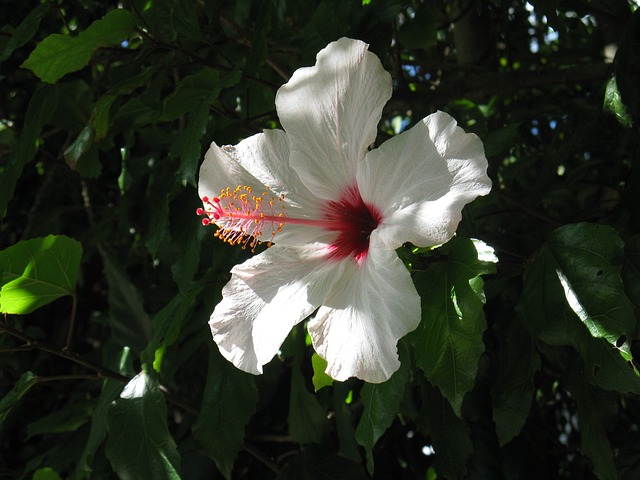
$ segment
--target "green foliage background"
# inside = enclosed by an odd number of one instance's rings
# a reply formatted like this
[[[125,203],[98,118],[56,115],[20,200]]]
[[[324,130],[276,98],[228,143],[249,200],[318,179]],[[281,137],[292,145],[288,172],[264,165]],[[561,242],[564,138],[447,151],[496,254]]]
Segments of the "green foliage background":
[[[640,336],[637,323],[640,304],[640,9],[629,0],[457,0],[123,0],[25,0],[0,3],[0,362],[0,478],[307,479],[413,479],[640,478]],[[332,381],[322,374],[323,361],[310,349],[303,325],[295,329],[261,377],[244,374],[220,357],[206,324],[232,268],[248,253],[217,241],[195,214],[197,171],[208,143],[232,144],[265,128],[276,128],[275,93],[297,67],[312,65],[317,51],[342,35],[365,40],[392,74],[395,88],[380,125],[379,143],[439,108],[484,140],[494,191],[467,207],[456,238],[438,250],[400,248],[422,298],[423,322],[398,345],[403,367],[381,385]]]

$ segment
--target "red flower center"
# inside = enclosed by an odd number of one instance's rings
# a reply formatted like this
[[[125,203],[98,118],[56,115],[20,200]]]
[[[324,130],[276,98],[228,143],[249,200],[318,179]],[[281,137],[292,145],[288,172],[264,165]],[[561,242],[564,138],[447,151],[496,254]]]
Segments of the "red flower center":
[[[203,197],[203,208],[198,208],[196,213],[204,216],[202,222],[205,226],[213,223],[219,226],[215,236],[231,244],[240,244],[243,248],[250,247],[253,251],[256,245],[263,243],[258,239],[265,234],[272,236],[267,243],[269,247],[274,237],[287,224],[307,225],[338,233],[329,247],[329,258],[339,260],[350,257],[361,263],[367,256],[371,232],[376,229],[383,217],[377,208],[364,202],[356,185],[346,189],[337,201],[328,201],[323,207],[322,219],[298,218],[289,217],[284,210],[284,196],[274,196],[268,189],[260,195],[254,195],[250,187],[239,186],[233,190],[229,188],[223,189],[218,197],[213,198]]]
[[[360,263],[365,259],[368,251],[370,235],[378,226],[383,218],[377,208],[364,202],[357,186],[352,186],[345,191],[338,201],[329,201],[324,208],[324,214],[330,225],[324,228],[339,233],[331,245],[330,258],[341,259],[352,256]]]

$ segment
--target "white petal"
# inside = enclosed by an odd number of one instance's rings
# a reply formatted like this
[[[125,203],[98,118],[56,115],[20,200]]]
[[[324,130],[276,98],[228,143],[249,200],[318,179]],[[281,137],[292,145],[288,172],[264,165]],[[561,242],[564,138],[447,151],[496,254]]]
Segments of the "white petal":
[[[343,38],[330,44],[318,53],[315,67],[299,68],[287,83],[279,89],[276,99],[276,106],[281,123],[289,136],[291,151],[291,164],[311,191],[318,196],[327,199],[335,199],[354,179],[356,165],[363,159],[368,147],[375,139],[383,107],[392,94],[391,77],[383,68],[378,58],[367,50],[368,46],[360,41]]]
[[[417,327],[420,321],[420,299],[408,271],[394,251],[382,248],[371,248],[365,261],[360,267],[354,262],[349,263],[343,276],[336,282],[314,318],[309,321],[308,329],[316,352],[328,362],[327,372],[332,378],[342,381],[354,376],[371,383],[385,382],[400,366],[397,351],[397,343],[400,338]]]
[[[207,152],[200,171],[198,187],[200,197],[207,196],[211,198],[219,196],[221,190],[228,187],[249,186],[258,194],[264,191],[267,185],[275,195],[285,195],[285,207],[287,216],[302,218],[317,218],[321,215],[320,210],[321,200],[314,196],[302,183],[296,173],[289,165],[289,146],[286,133],[280,130],[267,130],[241,141],[238,145],[218,147],[214,142]],[[300,245],[314,240],[325,233],[321,230],[298,225],[287,225],[274,241],[281,244]],[[260,240],[271,240],[271,232],[267,231]]]
[[[232,269],[232,278],[223,289],[223,299],[216,307],[209,322],[214,339],[223,355],[240,369],[255,374],[262,373],[262,367],[273,358],[292,327],[312,313],[320,304],[336,278],[340,276],[343,268],[339,262],[326,262],[326,250],[322,247],[313,245],[303,249],[275,246]]]
[[[377,149],[369,152],[359,168],[357,179],[363,199],[377,207],[383,215],[383,225],[379,226],[381,238],[389,247],[394,248],[408,241],[420,246],[431,246],[443,243],[452,237],[460,221],[462,208],[478,196],[488,194],[491,188],[491,181],[487,175],[487,164],[482,143],[476,135],[465,133],[447,113],[437,112],[425,118],[409,130],[387,141]]]

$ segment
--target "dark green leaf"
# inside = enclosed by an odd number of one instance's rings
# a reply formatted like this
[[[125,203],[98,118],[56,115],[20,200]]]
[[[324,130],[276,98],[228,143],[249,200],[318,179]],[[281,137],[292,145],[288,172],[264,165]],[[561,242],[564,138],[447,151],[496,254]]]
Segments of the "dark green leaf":
[[[426,425],[426,431],[431,437],[435,454],[435,466],[438,473],[438,478],[464,479],[467,471],[467,463],[473,451],[473,446],[470,438],[469,429],[465,422],[455,414],[450,404],[441,394],[437,387],[426,385],[425,393],[426,401],[423,410],[423,414]]]
[[[78,135],[74,141],[64,152],[64,157],[67,163],[72,170],[76,170],[83,176],[89,178],[97,178],[101,171],[101,166],[95,151],[90,155],[92,147],[94,146],[95,134],[93,127],[87,124]]]
[[[193,434],[216,464],[218,468],[226,478],[230,479],[235,458],[242,447],[244,438],[244,429],[255,411],[258,398],[257,390],[252,376],[239,370],[221,356],[216,347],[212,346],[209,357],[209,368],[200,413],[193,427]]]
[[[208,106],[216,100],[221,89],[220,76],[219,72],[211,68],[204,68],[197,73],[186,77],[179,83],[174,92],[165,99],[160,120],[165,121],[169,121],[174,120],[185,114]]]
[[[484,144],[486,156],[489,158],[508,153],[509,149],[513,147],[519,135],[520,124],[516,123],[512,123],[489,133],[484,139]]]
[[[2,272],[0,294],[0,311],[4,313],[21,314],[27,314],[63,296],[75,295],[75,287],[82,254],[82,246],[75,240],[68,237],[50,235],[46,237],[22,241],[0,252],[0,268]]]
[[[141,356],[143,360],[152,364],[154,369],[159,372],[161,371],[161,364],[165,349],[174,343],[178,337],[183,324],[193,304],[195,298],[202,290],[203,284],[196,284],[191,289],[180,292],[161,310],[153,316],[152,323],[152,328],[153,334],[149,344]]]
[[[118,397],[125,386],[122,381],[111,379],[106,379],[103,383],[101,393],[92,415],[91,424],[89,435],[79,460],[77,468],[77,472],[81,478],[91,478],[91,466],[96,452],[100,446],[105,441],[107,434],[107,426],[108,410],[110,406]],[[123,375],[130,375],[132,371],[132,360],[129,349],[125,347],[120,355],[118,372]]]
[[[9,58],[14,51],[27,43],[37,32],[42,20],[51,9],[51,5],[47,3],[42,3],[32,10],[30,12],[18,26],[12,34],[3,51],[0,55],[0,64]]]
[[[357,442],[364,447],[367,460],[367,469],[371,475],[374,471],[373,448],[377,441],[390,426],[396,417],[404,394],[409,370],[409,357],[405,346],[401,351],[401,367],[386,382],[379,384],[365,384],[360,393],[364,405],[364,409],[356,430],[355,435]]]
[[[500,346],[500,370],[492,391],[493,407],[493,418],[500,445],[504,445],[515,437],[521,430],[531,409],[531,404],[534,397],[534,374],[540,367],[540,359],[532,339],[519,323],[514,321],[510,323],[506,332],[501,331],[500,337],[503,341]]]
[[[349,460],[340,457],[326,451],[316,446],[309,446],[300,452],[295,458],[288,462],[276,478],[277,480],[366,480],[370,478],[366,474],[360,465]]]
[[[438,30],[441,25],[446,24],[446,19],[442,13],[442,10],[433,3],[421,3],[413,19],[406,21],[399,30],[399,40],[404,46],[409,48],[428,49],[437,45],[437,36]]]
[[[640,309],[640,235],[636,235],[626,242],[625,249],[625,260],[622,271],[622,278],[624,285],[625,292],[634,305],[636,309]]]
[[[58,87],[43,86],[36,90],[29,102],[26,112],[24,124],[16,147],[8,162],[0,172],[0,210],[0,219],[6,215],[7,206],[14,193],[16,184],[22,173],[24,166],[32,160],[36,154],[38,147],[38,138],[44,125],[51,119],[58,105]]]
[[[638,85],[640,78],[640,73],[637,66],[640,61],[640,55],[639,51],[640,41],[640,9],[636,9],[631,18],[626,24],[626,28],[615,57],[615,78],[617,89],[620,95],[621,103],[632,120],[638,121],[638,117],[640,110],[640,88]]]
[[[151,337],[151,321],[143,306],[138,289],[134,286],[124,270],[120,267],[110,255],[105,255],[105,273],[109,290],[108,294],[110,325],[114,335],[122,346],[128,346],[138,352],[144,349]]]
[[[128,478],[132,479],[145,478],[178,480],[180,477],[178,473],[180,460],[174,441],[167,427],[167,414],[165,401],[156,379],[143,371],[136,376],[126,385],[119,398],[111,404],[107,415],[108,435],[106,447],[106,454],[113,468],[120,478]]]
[[[22,66],[31,70],[43,81],[49,83],[54,83],[68,73],[82,69],[86,66],[95,50],[103,46],[116,45],[129,38],[135,30],[135,20],[129,11],[121,9],[113,9],[100,20],[94,22],[83,32],[74,37],[68,35],[52,34],[39,43],[36,48]]]
[[[314,443],[321,444],[328,438],[329,430],[329,423],[327,419],[327,413],[318,402],[314,395],[309,392],[305,384],[305,379],[301,371],[302,359],[305,355],[306,347],[304,341],[304,335],[300,329],[295,329],[293,333],[295,348],[291,377],[291,387],[288,418],[289,432],[294,441],[303,444],[309,444]]]
[[[574,361],[572,366],[565,371],[567,384],[573,398],[577,404],[578,422],[580,433],[582,450],[590,459],[593,464],[593,471],[600,480],[614,480],[618,478],[616,467],[614,463],[614,454],[606,434],[608,428],[617,421],[617,405],[615,397],[610,393],[604,391],[586,382],[580,373],[583,369],[580,361]]]
[[[28,391],[32,387],[37,383],[37,377],[30,371],[25,371],[15,385],[0,401],[0,427],[4,423],[7,417],[20,400]]]
[[[484,301],[483,284],[480,275],[493,272],[495,259],[489,248],[480,242],[456,237],[448,245],[449,257],[447,263],[439,263],[431,266],[423,273],[414,275],[414,281],[419,292],[422,296],[422,321],[417,330],[408,336],[415,349],[417,365],[425,372],[429,381],[440,387],[446,398],[450,401],[455,412],[459,415],[464,395],[473,387],[478,366],[478,360],[484,349],[482,335],[486,327],[483,306]]]
[[[110,109],[113,103],[117,97],[114,95],[106,94],[97,101],[93,111],[93,118],[92,123],[95,134],[95,140],[98,141],[104,139],[109,129]]]
[[[207,123],[209,119],[209,106],[203,103],[192,112],[188,114],[188,122],[187,126],[180,136],[178,136],[176,143],[176,148],[180,158],[180,166],[178,172],[180,178],[187,181],[191,185],[196,186],[195,174],[202,159],[202,139],[205,134]]]

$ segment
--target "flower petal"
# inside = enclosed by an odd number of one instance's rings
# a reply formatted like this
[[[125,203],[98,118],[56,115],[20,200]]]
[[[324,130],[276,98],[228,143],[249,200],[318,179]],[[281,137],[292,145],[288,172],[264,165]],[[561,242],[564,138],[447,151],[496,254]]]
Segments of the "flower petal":
[[[211,198],[219,196],[222,189],[229,187],[234,188],[240,185],[251,187],[254,192],[263,192],[267,185],[276,195],[285,195],[285,206],[287,215],[299,218],[319,218],[322,201],[313,195],[300,180],[297,174],[289,165],[289,145],[286,133],[281,130],[265,130],[264,133],[257,134],[241,141],[238,145],[220,147],[213,142],[207,153],[200,170],[198,188],[200,197],[207,196]],[[321,230],[298,225],[287,225],[273,242],[285,245],[300,245],[313,241],[326,233]],[[267,230],[260,240],[271,240],[271,232]]]
[[[326,373],[336,380],[343,381],[353,376],[372,383],[384,382],[399,368],[400,364],[397,353],[397,343],[400,338],[417,327],[420,321],[420,300],[409,272],[393,250],[381,248],[378,242],[378,248],[370,248],[367,258],[360,267],[356,262],[349,262],[343,275],[334,285],[314,318],[309,321],[308,328],[316,352],[328,362]],[[374,245],[377,240],[372,238]]]
[[[356,166],[365,156],[367,148],[374,142],[383,107],[392,94],[391,77],[383,68],[378,58],[367,50],[368,46],[361,41],[343,38],[330,44],[318,53],[316,66],[298,69],[287,83],[279,89],[276,99],[276,106],[281,123],[289,136],[291,151],[291,163],[304,182],[315,195],[327,199],[335,199],[354,179]]]
[[[465,133],[447,113],[437,112],[425,118],[409,130],[387,141],[377,149],[370,151],[358,169],[357,180],[363,199],[379,208],[383,217],[383,224],[379,228],[382,241],[391,248],[395,248],[408,241],[420,246],[431,246],[443,243],[452,237],[461,218],[462,208],[478,196],[488,194],[491,188],[491,181],[487,175],[487,164],[482,143],[476,135]]]
[[[326,249],[322,246],[312,245],[303,249],[274,246],[231,270],[232,278],[223,289],[223,299],[216,307],[209,321],[213,337],[223,356],[240,369],[255,374],[262,373],[262,367],[273,358],[292,327],[312,313],[320,304],[336,278],[341,275],[342,268],[338,262],[326,262]]]

